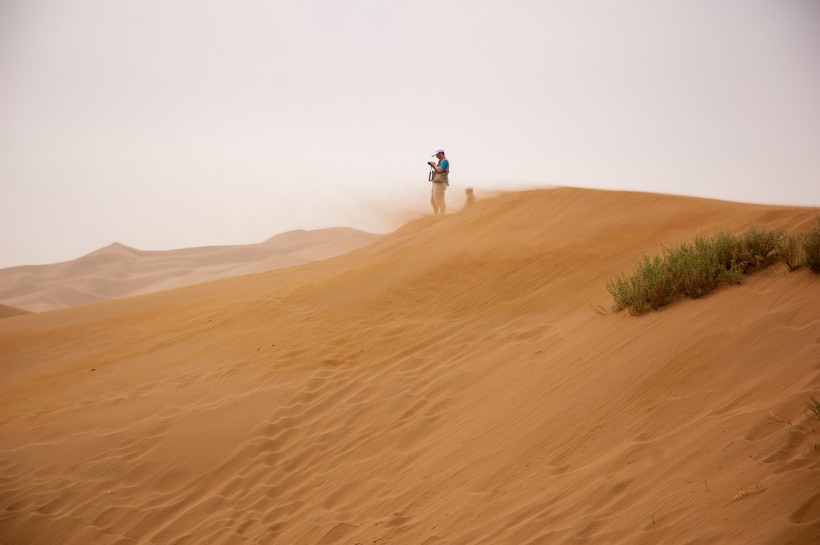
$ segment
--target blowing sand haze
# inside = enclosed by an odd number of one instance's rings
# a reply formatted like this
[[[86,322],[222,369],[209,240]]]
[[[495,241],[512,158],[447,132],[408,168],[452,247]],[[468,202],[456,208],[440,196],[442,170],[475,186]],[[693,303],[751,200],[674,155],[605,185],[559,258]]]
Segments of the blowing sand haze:
[[[475,544],[808,544],[820,541],[820,422],[806,414],[806,402],[820,391],[820,288],[817,276],[779,264],[698,300],[684,300],[638,318],[612,311],[606,281],[632,268],[636,259],[702,233],[739,232],[753,225],[801,231],[816,221],[812,209],[741,204],[647,194],[559,189],[506,194],[480,200],[467,210],[440,219],[422,218],[363,248],[324,262],[53,312],[10,316],[0,320],[0,542],[11,544]]]

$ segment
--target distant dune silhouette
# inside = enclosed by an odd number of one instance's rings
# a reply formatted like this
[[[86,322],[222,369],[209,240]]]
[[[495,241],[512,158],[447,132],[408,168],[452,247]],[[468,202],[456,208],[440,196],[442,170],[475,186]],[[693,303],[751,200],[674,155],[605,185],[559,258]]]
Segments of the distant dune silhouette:
[[[336,256],[373,242],[381,236],[349,228],[330,228],[310,231],[298,230],[279,234],[259,244],[199,247],[167,251],[142,251],[117,243],[112,244],[74,260],[50,265],[24,266],[0,269],[0,301],[11,306],[36,312],[69,307],[179,287],[217,279],[263,272],[312,262]]]
[[[0,304],[0,318],[2,318],[24,314],[26,314],[29,312],[22,309]]]

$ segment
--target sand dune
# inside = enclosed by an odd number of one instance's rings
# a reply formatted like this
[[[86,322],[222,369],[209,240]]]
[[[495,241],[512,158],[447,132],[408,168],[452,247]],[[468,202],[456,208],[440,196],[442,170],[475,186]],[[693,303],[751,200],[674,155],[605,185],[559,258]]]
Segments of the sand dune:
[[[28,314],[28,311],[5,305],[0,304],[0,318],[2,318],[24,314]]]
[[[201,247],[167,251],[142,251],[116,243],[74,260],[50,265],[14,267],[0,270],[0,300],[10,305],[36,312],[51,310],[170,289],[212,280],[268,271],[308,263],[333,257],[371,243],[380,236],[348,228],[332,228],[309,231],[299,230],[277,235],[262,243],[249,245]]]
[[[820,542],[820,422],[808,418],[804,403],[820,391],[820,287],[817,276],[776,266],[698,300],[683,300],[638,318],[614,311],[604,283],[618,272],[631,270],[636,258],[704,232],[745,230],[750,225],[803,230],[815,220],[812,209],[762,206],[645,194],[560,189],[500,195],[440,220],[422,218],[363,248],[323,262],[137,297],[0,320],[0,542],[10,544],[513,544],[807,544]]]

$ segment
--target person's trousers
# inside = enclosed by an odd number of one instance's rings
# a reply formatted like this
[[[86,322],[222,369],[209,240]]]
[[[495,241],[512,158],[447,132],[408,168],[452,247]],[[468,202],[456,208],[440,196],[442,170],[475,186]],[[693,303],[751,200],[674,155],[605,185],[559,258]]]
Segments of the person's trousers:
[[[432,182],[431,203],[433,208],[434,214],[444,214],[446,209],[445,196],[445,192],[448,184],[437,182]]]

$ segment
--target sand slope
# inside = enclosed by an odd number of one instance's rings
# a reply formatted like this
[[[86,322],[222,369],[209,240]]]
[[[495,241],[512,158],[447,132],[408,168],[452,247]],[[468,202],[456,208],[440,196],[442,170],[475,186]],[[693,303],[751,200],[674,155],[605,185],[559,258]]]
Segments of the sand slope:
[[[636,258],[699,233],[741,231],[752,224],[793,229],[809,227],[815,216],[810,209],[758,206],[655,195],[562,189],[501,195],[439,221],[422,218],[364,248],[324,262],[105,303],[0,320],[0,542],[11,544],[463,544],[808,544],[820,540],[820,422],[807,419],[803,404],[820,390],[820,285],[818,277],[778,265],[697,301],[684,300],[639,318],[613,312],[604,283],[619,271],[630,271]]]
[[[336,256],[373,242],[379,235],[348,228],[331,228],[310,231],[298,230],[277,235],[260,244],[200,247],[168,251],[142,251],[116,243],[71,261],[48,265],[12,267],[0,270],[0,300],[10,305],[38,312],[165,290],[212,280],[268,271],[303,264]]]
[[[0,318],[10,317],[11,316],[15,316],[28,313],[28,311],[21,309],[0,304]]]

